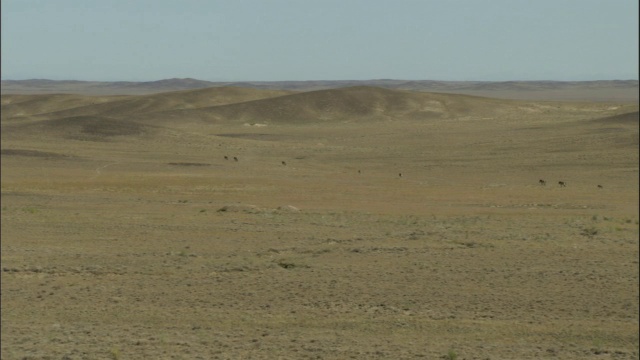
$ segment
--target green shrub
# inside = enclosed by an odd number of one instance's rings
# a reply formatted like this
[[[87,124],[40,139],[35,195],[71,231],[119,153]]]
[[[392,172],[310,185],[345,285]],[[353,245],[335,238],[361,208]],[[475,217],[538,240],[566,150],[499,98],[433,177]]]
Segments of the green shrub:
[[[458,357],[458,355],[456,351],[452,349],[450,349],[447,353],[447,354],[443,356],[444,359],[449,360],[456,360]]]

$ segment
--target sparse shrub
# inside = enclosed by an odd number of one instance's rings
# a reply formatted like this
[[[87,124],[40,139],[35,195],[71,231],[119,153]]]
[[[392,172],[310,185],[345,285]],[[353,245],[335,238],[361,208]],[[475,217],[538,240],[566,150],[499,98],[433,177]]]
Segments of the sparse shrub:
[[[313,254],[316,255],[323,254],[332,252],[333,250],[329,248],[324,248],[314,251]]]
[[[411,215],[407,215],[402,217],[398,220],[398,223],[401,225],[417,225],[419,222],[419,218],[415,216]]]
[[[479,247],[481,245],[473,241],[468,241],[470,242],[460,242],[458,243],[466,247],[471,248]]]
[[[608,352],[605,348],[604,343],[605,342],[601,339],[597,338],[593,340],[593,346],[591,350],[592,353],[597,355],[609,353]]]
[[[285,269],[292,269],[296,267],[296,264],[295,264],[291,262],[281,260],[277,262],[277,265]]]
[[[202,213],[206,212],[206,209],[202,209],[198,212]]]
[[[447,353],[447,354],[442,356],[443,359],[450,360],[456,360],[458,357],[458,355],[456,351],[452,349],[450,349]]]
[[[277,265],[284,269],[304,268],[309,268],[309,266],[298,262],[294,262],[290,260],[281,259],[277,261],[276,262]]]
[[[581,235],[589,237],[592,237],[598,234],[598,230],[596,227],[590,226],[592,227],[586,227],[581,231]]]
[[[119,360],[120,358],[120,352],[118,348],[112,348],[110,351],[110,356],[112,360]]]

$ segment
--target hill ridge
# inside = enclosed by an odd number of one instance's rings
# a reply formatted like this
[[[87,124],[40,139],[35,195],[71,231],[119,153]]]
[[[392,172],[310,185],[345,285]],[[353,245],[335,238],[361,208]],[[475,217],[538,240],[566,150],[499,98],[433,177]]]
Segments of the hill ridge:
[[[143,82],[121,81],[112,82],[67,80],[62,81],[42,79],[18,80],[1,80],[1,94],[27,94],[64,93],[102,95],[132,95],[151,94],[172,91],[230,86],[234,86],[265,90],[309,91],[364,85],[400,90],[454,93],[512,99],[537,100],[621,101],[630,102],[638,102],[639,80],[556,81],[552,80],[534,81],[458,81],[381,79],[365,80],[318,80],[296,81],[208,81],[189,78],[173,78]]]
[[[511,107],[520,102],[508,100],[499,100],[474,96],[442,93],[431,93],[388,89],[369,86],[355,86],[333,89],[328,89],[304,92],[297,92],[286,95],[188,110],[171,110],[153,115],[157,120],[158,116],[188,118],[204,121],[242,123],[287,123],[296,124],[333,121],[345,122],[403,119],[424,119],[447,118],[467,114],[471,111],[481,114],[490,114],[504,107]],[[152,117],[143,115],[147,119]]]

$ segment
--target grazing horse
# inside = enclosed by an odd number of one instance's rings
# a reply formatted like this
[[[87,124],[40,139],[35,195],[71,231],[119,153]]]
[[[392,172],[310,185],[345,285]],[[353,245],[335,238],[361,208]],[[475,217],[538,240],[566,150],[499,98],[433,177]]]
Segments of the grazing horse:
[[[560,187],[566,187],[566,183],[563,181],[559,181],[558,183]]]
[[[542,179],[540,179],[539,182],[540,185],[545,186],[546,186],[546,181]]]
[[[399,177],[402,177],[402,173],[399,173]]]
[[[237,163],[238,159],[237,157],[236,157],[233,158]]]
[[[224,158],[226,160],[228,160],[228,156],[225,155]]]
[[[282,165],[286,166],[287,165],[285,161],[282,161]]]
[[[598,185],[597,186],[599,189],[603,189],[603,186],[602,185]]]

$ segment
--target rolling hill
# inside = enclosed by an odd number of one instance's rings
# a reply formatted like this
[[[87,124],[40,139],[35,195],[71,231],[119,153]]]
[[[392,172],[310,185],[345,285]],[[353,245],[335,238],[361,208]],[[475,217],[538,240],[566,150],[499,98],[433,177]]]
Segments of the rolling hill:
[[[362,86],[294,93],[287,95],[188,110],[184,109],[142,115],[136,119],[153,119],[167,121],[177,118],[220,123],[311,124],[318,122],[344,122],[407,119],[429,119],[448,118],[471,114],[490,115],[515,106],[519,102],[452,94],[443,94],[405,91]]]
[[[528,100],[573,101],[610,101],[639,102],[639,80],[564,81],[503,81],[499,82],[483,81],[450,81],[428,80],[378,79],[366,80],[318,80],[296,81],[259,81],[213,82],[187,78],[183,79],[174,78],[155,81],[139,82],[120,81],[116,82],[81,81],[55,81],[43,79],[23,80],[1,80],[1,94],[49,94],[58,93],[96,95],[138,95],[216,87],[237,87],[266,90],[311,91],[333,89],[357,86],[370,86],[396,90],[453,93],[496,98]]]
[[[467,95],[396,90],[367,86],[356,86],[303,92],[296,92],[285,90],[260,90],[248,88],[222,87],[187,90],[144,95],[116,96],[84,96],[67,94],[17,95],[2,95],[2,130],[6,137],[23,134],[46,133],[65,138],[99,141],[107,141],[119,136],[136,137],[157,133],[159,128],[184,130],[193,125],[199,132],[203,125],[225,124],[230,125],[256,124],[267,125],[308,125],[402,121],[430,122],[470,118],[487,119],[495,117],[507,118],[553,111],[563,111],[560,105],[567,108],[570,114],[581,119],[589,116],[589,110],[575,111],[576,107],[568,103],[553,103],[549,104],[471,96]],[[622,121],[632,125],[634,114],[619,114],[610,119],[593,120],[612,124]]]

